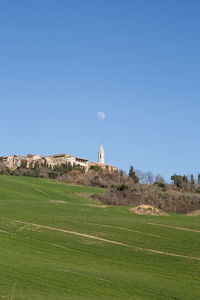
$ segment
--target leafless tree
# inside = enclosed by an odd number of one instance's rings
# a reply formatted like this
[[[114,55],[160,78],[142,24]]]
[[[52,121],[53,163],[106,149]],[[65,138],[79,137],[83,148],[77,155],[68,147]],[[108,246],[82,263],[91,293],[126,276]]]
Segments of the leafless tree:
[[[136,170],[135,172],[138,178],[139,178],[139,182],[143,184],[144,182],[145,184],[145,173],[144,172],[140,170]]]
[[[155,180],[156,182],[161,183],[165,183],[165,181],[162,175],[158,174],[157,176],[156,174]]]
[[[154,174],[153,176],[152,172],[146,172],[145,174],[145,178],[146,184],[153,184],[154,180]]]

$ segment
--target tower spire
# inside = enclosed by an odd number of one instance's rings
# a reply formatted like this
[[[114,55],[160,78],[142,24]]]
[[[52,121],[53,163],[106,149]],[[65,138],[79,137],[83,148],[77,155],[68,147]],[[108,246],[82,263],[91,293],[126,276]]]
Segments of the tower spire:
[[[104,164],[104,152],[103,145],[101,144],[98,154],[98,163],[100,164]]]

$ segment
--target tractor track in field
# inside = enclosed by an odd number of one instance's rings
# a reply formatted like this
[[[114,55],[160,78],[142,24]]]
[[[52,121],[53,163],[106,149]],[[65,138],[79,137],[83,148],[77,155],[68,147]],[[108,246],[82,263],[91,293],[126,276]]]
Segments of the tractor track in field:
[[[191,229],[187,228],[174,226],[162,224],[150,223],[149,221],[148,223],[144,222],[143,224],[154,225],[152,226],[166,227],[180,230],[193,232],[200,233],[200,230]]]
[[[7,231],[1,230],[0,231],[2,233],[4,233],[12,235],[13,234]]]
[[[27,222],[18,220],[11,220],[17,223],[25,224],[29,225],[28,224],[38,228],[42,228],[54,231],[56,231],[70,234],[83,237],[101,241],[103,242],[110,243],[116,245],[123,246],[136,249],[136,250],[159,254],[169,256],[178,257],[187,259],[191,259],[200,261],[200,257],[186,256],[187,255],[178,254],[167,252],[157,250],[146,248],[144,248],[132,245],[124,244],[126,243],[111,240],[83,233],[77,232],[59,228],[52,227],[44,225],[32,223]]]
[[[85,224],[98,226],[108,228],[118,229],[124,231],[132,232],[146,235],[157,237],[161,238],[168,239],[168,238],[160,236],[160,235],[149,233],[144,232],[136,230],[126,228],[122,227],[115,226],[109,225],[100,224],[87,222],[73,221],[75,223]]]

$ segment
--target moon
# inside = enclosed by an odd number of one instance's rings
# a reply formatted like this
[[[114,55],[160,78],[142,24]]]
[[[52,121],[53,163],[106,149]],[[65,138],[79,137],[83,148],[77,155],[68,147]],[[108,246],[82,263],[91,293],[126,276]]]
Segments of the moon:
[[[104,112],[98,112],[97,115],[98,118],[102,120],[104,120],[106,116]]]

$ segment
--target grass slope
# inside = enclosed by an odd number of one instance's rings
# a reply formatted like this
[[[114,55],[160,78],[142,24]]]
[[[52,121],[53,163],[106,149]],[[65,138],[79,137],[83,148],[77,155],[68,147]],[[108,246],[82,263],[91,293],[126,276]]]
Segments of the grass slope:
[[[131,215],[127,207],[110,207],[104,208],[90,200],[89,195],[103,190],[67,185],[46,180],[23,177],[0,176],[0,299],[22,300],[27,299],[41,300],[73,299],[200,299],[200,217],[189,217],[178,215],[173,215],[164,217],[142,216]]]

